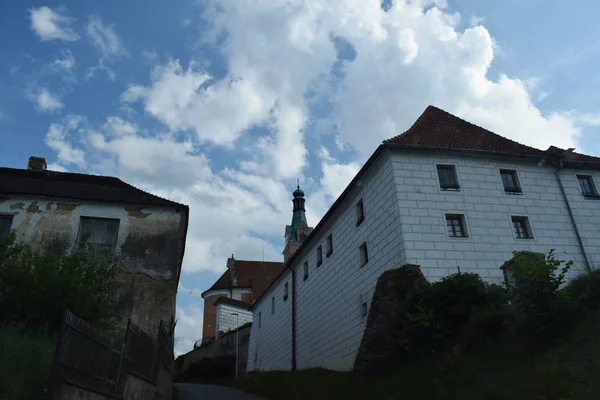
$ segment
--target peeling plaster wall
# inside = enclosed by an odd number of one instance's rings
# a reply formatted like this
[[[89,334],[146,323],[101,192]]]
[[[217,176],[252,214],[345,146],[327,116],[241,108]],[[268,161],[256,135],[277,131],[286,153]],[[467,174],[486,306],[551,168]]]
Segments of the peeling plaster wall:
[[[69,199],[63,199],[12,195],[0,198],[0,213],[13,215],[12,228],[19,240],[29,243],[35,248],[43,250],[73,249],[78,236],[81,217],[89,217],[119,219],[119,226],[117,248],[127,268],[127,272],[118,277],[121,287],[119,294],[119,301],[124,323],[128,317],[145,330],[154,331],[161,319],[168,323],[175,312],[175,303],[179,266],[182,254],[185,235],[185,213],[170,208],[138,207],[120,204],[86,202]]]

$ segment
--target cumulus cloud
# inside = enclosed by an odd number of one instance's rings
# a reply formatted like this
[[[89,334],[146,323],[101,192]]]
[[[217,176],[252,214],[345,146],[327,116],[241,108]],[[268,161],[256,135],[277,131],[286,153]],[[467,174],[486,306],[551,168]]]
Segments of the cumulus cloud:
[[[46,6],[43,6],[39,8],[30,9],[29,13],[31,21],[31,29],[39,36],[42,41],[59,40],[70,41],[74,41],[78,40],[79,36],[70,26],[74,22],[74,18],[70,17],[64,8],[60,8],[52,9]]]
[[[177,307],[176,314],[176,325],[175,354],[176,357],[186,353],[193,349],[194,343],[202,337],[203,319],[203,307],[188,307],[185,309]]]
[[[98,16],[91,16],[86,27],[86,33],[98,50],[106,57],[110,57],[118,55],[126,54],[126,50],[120,38],[115,31],[113,26],[105,25]]]
[[[76,137],[80,131],[80,127],[84,121],[83,117],[76,115],[68,115],[59,122],[51,124],[46,136],[45,141],[48,146],[57,152],[59,162],[65,164],[73,164],[81,168],[85,167],[85,153],[83,149],[75,147]],[[54,167],[58,166],[62,168],[61,164],[53,164]]]
[[[59,97],[51,92],[45,88],[41,88],[37,94],[32,97],[35,102],[38,110],[44,112],[53,112],[62,109],[64,106]]]

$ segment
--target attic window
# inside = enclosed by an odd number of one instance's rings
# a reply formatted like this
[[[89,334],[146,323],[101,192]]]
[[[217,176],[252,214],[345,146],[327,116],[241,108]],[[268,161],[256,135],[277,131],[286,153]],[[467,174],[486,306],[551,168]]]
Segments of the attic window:
[[[322,265],[323,260],[322,247],[320,244],[317,249],[317,267],[321,265]]]
[[[364,242],[360,245],[359,249],[360,257],[360,265],[361,267],[368,263],[368,253],[367,244],[368,243]]]
[[[287,281],[284,285],[284,295],[283,299],[284,301],[288,299],[289,287],[289,285]]]
[[[116,246],[119,227],[119,219],[113,219],[96,218],[86,217],[81,217],[78,240],[81,245],[87,244],[90,253],[97,256],[110,254],[114,253]]]
[[[13,216],[11,215],[0,215],[0,242],[4,240],[10,233],[12,225],[13,220]]]
[[[303,278],[305,281],[308,277],[309,276],[308,261],[305,261],[304,265],[303,266]]]
[[[272,297],[271,308],[271,314],[274,314],[275,310],[275,297]]]
[[[500,172],[501,177],[505,193],[519,194],[523,192],[522,191],[517,176],[517,170],[501,169]]]
[[[331,234],[327,236],[327,251],[326,256],[329,257],[333,252],[333,245],[332,236]]]
[[[444,190],[459,190],[460,188],[457,177],[456,169],[454,165],[437,165],[437,170],[440,183],[440,188]]]
[[[362,197],[357,203],[356,206],[357,221],[356,224],[358,226],[363,222],[365,218],[364,211],[364,205]]]

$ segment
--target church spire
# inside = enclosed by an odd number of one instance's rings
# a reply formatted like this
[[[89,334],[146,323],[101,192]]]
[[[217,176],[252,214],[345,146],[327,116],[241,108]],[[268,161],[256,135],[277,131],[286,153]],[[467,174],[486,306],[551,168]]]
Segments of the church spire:
[[[305,204],[304,191],[300,189],[299,180],[297,180],[297,188],[293,193],[293,212],[291,225],[286,225],[285,239],[284,260],[287,260],[292,255],[312,230],[308,225],[305,213]]]

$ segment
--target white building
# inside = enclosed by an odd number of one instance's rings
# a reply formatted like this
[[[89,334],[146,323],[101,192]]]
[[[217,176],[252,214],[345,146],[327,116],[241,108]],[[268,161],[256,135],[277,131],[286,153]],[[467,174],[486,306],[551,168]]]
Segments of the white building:
[[[408,131],[381,144],[303,243],[287,261],[285,270],[251,307],[254,314],[247,370],[284,370],[320,367],[341,370],[351,370],[361,342],[369,306],[378,277],[386,270],[408,264],[417,264],[431,282],[454,272],[474,272],[491,282],[502,283],[504,278],[500,265],[512,257],[512,251],[524,250],[545,253],[554,248],[559,258],[576,262],[571,274],[598,267],[600,260],[600,200],[597,183],[600,178],[600,159],[553,147],[544,151],[519,144],[430,106]]]
[[[13,230],[17,240],[30,244],[33,248],[44,251],[67,250],[79,245],[83,236],[88,235],[89,250],[97,254],[120,253],[127,270],[118,277],[120,285],[118,307],[125,324],[128,317],[145,330],[151,331],[157,328],[161,320],[168,324],[175,314],[175,302],[184,251],[188,220],[188,207],[143,191],[113,177],[51,171],[46,169],[46,162],[43,158],[31,157],[27,169],[0,168],[0,242]]]

